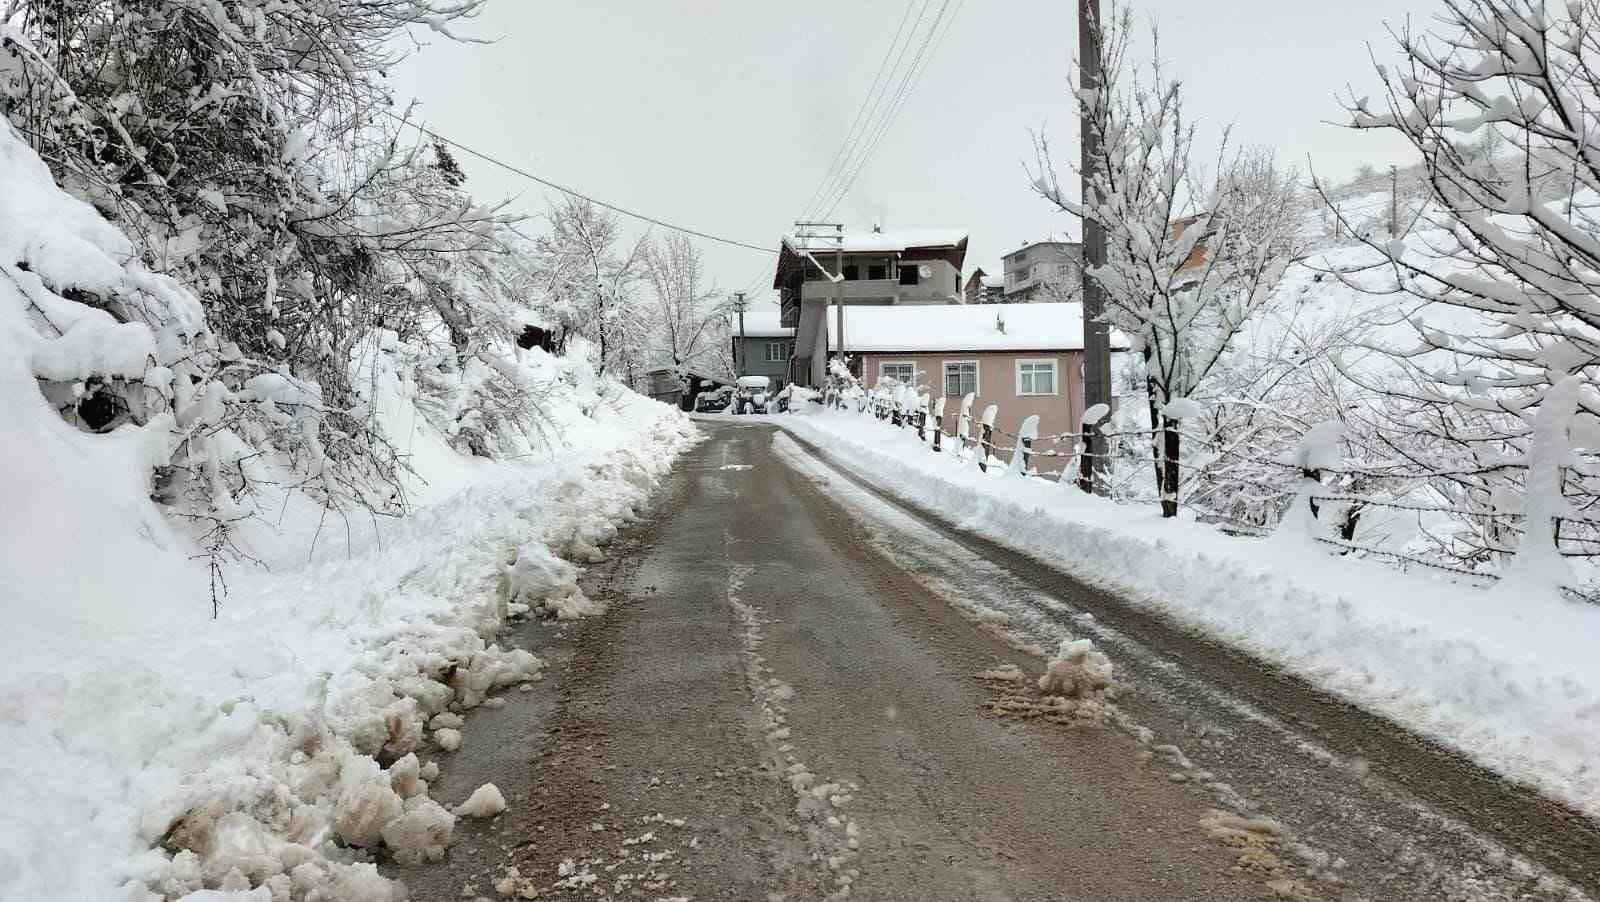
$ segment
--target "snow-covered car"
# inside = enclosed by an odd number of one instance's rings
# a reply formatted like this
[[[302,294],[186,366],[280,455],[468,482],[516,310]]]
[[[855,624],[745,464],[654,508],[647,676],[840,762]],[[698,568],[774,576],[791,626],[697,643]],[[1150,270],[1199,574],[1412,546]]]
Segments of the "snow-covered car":
[[[695,398],[695,411],[700,412],[716,412],[725,410],[729,408],[733,399],[733,387],[724,386],[713,390],[703,392]]]
[[[768,376],[740,376],[737,381],[737,390],[733,405],[734,414],[768,413],[771,381]]]

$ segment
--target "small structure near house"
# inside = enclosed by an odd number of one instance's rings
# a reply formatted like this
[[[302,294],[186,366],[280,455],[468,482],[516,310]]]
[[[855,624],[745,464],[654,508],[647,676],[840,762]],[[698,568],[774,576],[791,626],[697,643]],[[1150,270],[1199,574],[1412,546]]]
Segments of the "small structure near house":
[[[946,398],[947,414],[953,416],[968,393],[975,395],[974,416],[992,403],[998,407],[996,444],[1008,446],[1028,416],[1039,416],[1038,431],[1041,436],[1077,431],[1082,412],[1082,307],[1075,303],[863,307],[846,307],[845,334],[863,383],[871,389],[887,378],[914,385],[933,399]],[[1039,455],[1033,462],[1040,473],[1059,472],[1070,458]],[[1126,350],[1127,339],[1113,330],[1112,349]],[[1056,449],[1071,452],[1070,443]]]
[[[681,407],[687,390],[686,382],[679,370],[674,367],[659,367],[645,372],[647,395],[655,400]]]

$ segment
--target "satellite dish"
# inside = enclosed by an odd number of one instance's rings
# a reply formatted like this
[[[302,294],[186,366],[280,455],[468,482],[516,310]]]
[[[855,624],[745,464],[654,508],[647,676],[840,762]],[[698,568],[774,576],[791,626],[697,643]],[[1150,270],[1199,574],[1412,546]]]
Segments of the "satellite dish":
[[[918,267],[918,271],[921,278],[926,279],[931,278],[933,272],[930,266],[924,264]]]

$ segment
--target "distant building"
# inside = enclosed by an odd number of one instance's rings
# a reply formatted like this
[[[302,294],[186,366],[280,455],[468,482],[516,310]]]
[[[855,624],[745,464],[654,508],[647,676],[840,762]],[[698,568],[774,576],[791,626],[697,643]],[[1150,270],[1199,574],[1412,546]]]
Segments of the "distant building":
[[[1216,230],[1216,224],[1212,223],[1208,215],[1203,213],[1174,220],[1171,224],[1170,239],[1177,240],[1192,226],[1204,218],[1206,231],[1196,243],[1188,256],[1179,268],[1180,272],[1197,269],[1206,262],[1209,248],[1209,242]]]
[[[975,422],[989,403],[998,406],[996,426],[1014,434],[1028,415],[1040,415],[1040,435],[1072,432],[1081,419],[1083,335],[1080,303],[1042,303],[928,306],[846,307],[845,332],[849,350],[858,357],[862,382],[872,388],[885,378],[915,386],[933,398],[946,397],[946,428],[953,431],[962,400],[968,392],[975,396],[972,414]],[[1035,463],[1040,472],[1058,472],[1069,457],[1038,457]],[[1126,349],[1127,343],[1122,333],[1112,330],[1112,349]]]
[[[737,314],[733,320],[731,340],[737,375],[764,375],[772,379],[774,391],[789,382],[789,366],[794,354],[794,329],[782,327],[780,312],[775,310],[746,311],[743,317],[744,325],[742,338]]]
[[[1004,277],[989,275],[979,266],[968,279],[964,291],[965,303],[972,304],[1004,303]]]
[[[794,354],[789,367],[789,380],[816,387],[825,381],[828,347],[835,342],[833,317],[827,316],[829,307],[840,295],[846,307],[961,304],[962,296],[961,271],[967,247],[967,234],[959,229],[883,230],[836,232],[816,230],[784,235],[781,241],[773,287],[780,291],[781,325],[794,329]],[[853,351],[847,326],[845,337],[845,353]]]
[[[1076,298],[1082,290],[1082,246],[1075,242],[1046,241],[1028,244],[1002,257],[1004,278],[1004,298],[1007,303],[1022,303],[1044,301],[1058,302]]]

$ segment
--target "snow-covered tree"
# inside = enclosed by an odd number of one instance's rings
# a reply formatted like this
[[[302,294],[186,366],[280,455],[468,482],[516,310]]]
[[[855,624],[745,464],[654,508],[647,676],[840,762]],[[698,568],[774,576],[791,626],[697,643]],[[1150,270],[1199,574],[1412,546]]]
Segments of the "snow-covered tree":
[[[1153,447],[1156,479],[1164,515],[1176,516],[1179,498],[1181,447],[1180,421],[1201,413],[1194,396],[1251,316],[1261,308],[1289,261],[1298,221],[1279,193],[1287,182],[1260,151],[1228,156],[1225,139],[1219,174],[1209,178],[1194,158],[1195,128],[1183,116],[1181,88],[1156,66],[1141,76],[1127,63],[1131,17],[1124,9],[1100,35],[1102,81],[1076,91],[1086,126],[1096,134],[1102,152],[1086,200],[1074,201],[1061,188],[1046,139],[1038,139],[1034,190],[1075,217],[1099,221],[1107,236],[1107,262],[1090,273],[1105,289],[1106,319],[1128,337],[1144,360],[1152,419],[1159,433]]]
[[[676,367],[694,367],[709,371],[723,372],[722,357],[728,342],[727,306],[705,274],[700,252],[685,234],[673,232],[664,239],[649,243],[644,253],[644,276],[650,295],[643,312],[643,326],[649,336],[655,362]]]
[[[185,346],[173,350],[171,397],[156,406],[149,386],[108,373],[64,385],[40,384],[71,421],[90,430],[146,421],[170,407],[181,428],[170,461],[156,464],[156,494],[179,513],[207,524],[226,524],[250,513],[249,497],[259,481],[245,465],[219,467],[219,462],[268,452],[293,462],[295,474],[280,479],[332,509],[357,506],[392,512],[404,504],[397,475],[406,465],[378,428],[371,397],[372,349],[383,332],[448,335],[458,365],[508,324],[473,308],[492,281],[483,265],[496,252],[507,217],[477,205],[460,188],[465,175],[441,148],[403,142],[389,105],[383,74],[405,52],[403,35],[414,28],[445,34],[478,11],[482,0],[396,0],[380,3],[217,0],[15,0],[0,7],[0,110],[70,192],[92,204],[132,239],[131,248],[150,269],[176,279],[200,300],[204,329],[172,320],[159,305],[83,292],[74,298],[124,323],[139,323]],[[86,389],[98,399],[84,419],[61,393]],[[257,396],[267,384],[284,388],[270,409]]]
[[[1421,154],[1432,197],[1427,230],[1406,241],[1367,240],[1392,276],[1388,288],[1420,301],[1409,320],[1416,345],[1392,349],[1405,374],[1380,386],[1390,399],[1381,426],[1394,455],[1460,507],[1485,513],[1471,519],[1484,555],[1499,556],[1516,544],[1519,560],[1543,562],[1534,575],[1545,584],[1571,579],[1556,554],[1594,553],[1600,540],[1590,519],[1600,503],[1600,460],[1572,448],[1600,449],[1600,397],[1593,388],[1600,369],[1600,106],[1600,2],[1574,0],[1555,9],[1535,0],[1446,0],[1433,32],[1396,31],[1401,65],[1378,68],[1386,88],[1384,102],[1352,98],[1353,127],[1398,133]],[[1487,131],[1494,135],[1492,166],[1460,139]],[[1563,187],[1552,202],[1550,185],[1558,179]],[[1521,542],[1505,541],[1518,530]]]
[[[641,343],[645,334],[640,312],[639,283],[643,275],[647,237],[622,248],[623,237],[616,219],[584,199],[568,196],[553,205],[547,214],[549,230],[536,241],[541,258],[541,281],[558,326],[565,331],[585,337],[596,345],[598,371],[615,373],[633,385],[642,374]]]

